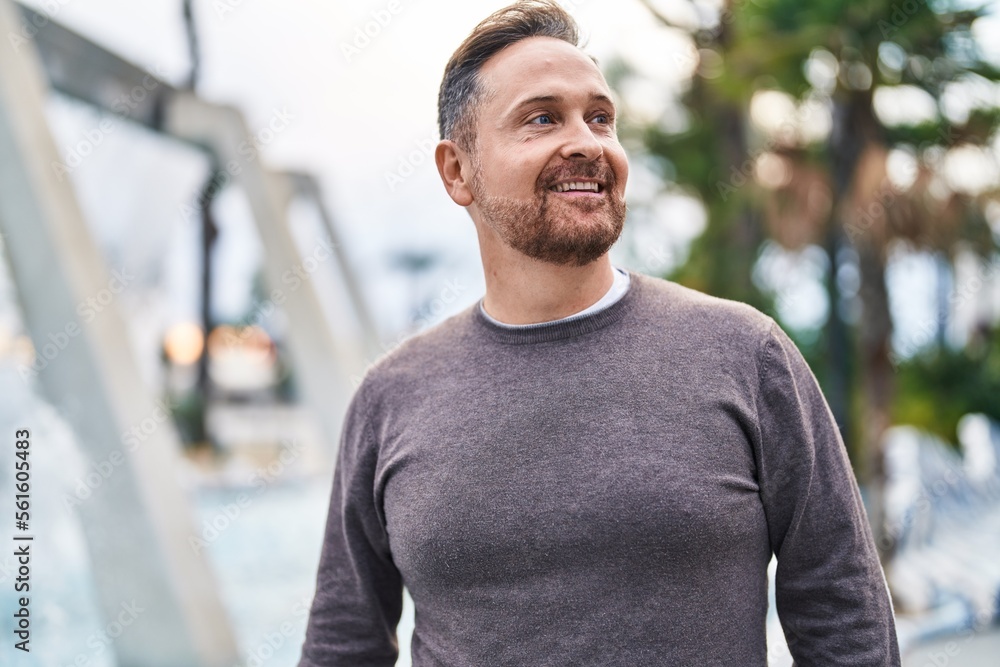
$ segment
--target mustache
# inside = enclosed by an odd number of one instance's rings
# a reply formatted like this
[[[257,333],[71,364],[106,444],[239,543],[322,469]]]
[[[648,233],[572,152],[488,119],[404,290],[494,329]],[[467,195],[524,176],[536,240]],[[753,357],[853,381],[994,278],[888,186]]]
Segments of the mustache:
[[[539,178],[540,189],[547,189],[556,183],[562,181],[578,179],[596,179],[602,181],[609,190],[615,183],[615,177],[614,172],[608,164],[603,162],[588,162],[582,164],[561,166],[542,173]]]

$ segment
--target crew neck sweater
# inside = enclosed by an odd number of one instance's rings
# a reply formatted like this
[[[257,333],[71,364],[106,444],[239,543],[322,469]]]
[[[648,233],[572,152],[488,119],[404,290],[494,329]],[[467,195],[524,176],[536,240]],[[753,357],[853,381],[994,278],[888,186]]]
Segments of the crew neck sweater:
[[[498,327],[474,305],[395,347],[369,367],[347,407],[334,473],[325,537],[299,667],[392,667],[398,658],[397,628],[405,585],[416,608],[411,653],[413,667],[561,666],[766,666],[767,565],[776,555],[776,606],[795,665],[882,666],[900,665],[891,601],[844,444],[813,374],[793,343],[772,318],[747,305],[706,295],[669,281],[630,271],[629,291],[609,307],[581,318],[524,328]]]
[[[630,281],[628,273],[623,269],[614,266],[614,277],[613,282],[603,297],[592,305],[572,315],[548,322],[525,324],[515,324],[505,323],[495,319],[486,312],[483,298],[478,303],[484,317],[498,326],[512,328],[518,328],[542,326],[556,322],[561,322],[580,317],[602,310],[615,302],[623,296],[627,290]]]

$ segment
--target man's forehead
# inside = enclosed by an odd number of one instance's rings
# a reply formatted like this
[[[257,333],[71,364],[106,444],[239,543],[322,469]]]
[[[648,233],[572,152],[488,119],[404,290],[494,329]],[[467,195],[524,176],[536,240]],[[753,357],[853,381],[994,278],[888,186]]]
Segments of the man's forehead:
[[[578,47],[563,40],[551,37],[537,36],[523,39],[505,47],[488,59],[481,68],[484,74],[501,75],[506,72],[542,68],[549,66],[559,66],[578,65],[599,73],[596,61],[585,53]]]
[[[480,74],[493,99],[503,107],[518,106],[529,100],[541,101],[545,97],[554,102],[566,101],[569,97],[612,100],[611,92],[595,61],[577,47],[562,40],[546,37],[532,37],[510,45],[489,59],[482,68]]]

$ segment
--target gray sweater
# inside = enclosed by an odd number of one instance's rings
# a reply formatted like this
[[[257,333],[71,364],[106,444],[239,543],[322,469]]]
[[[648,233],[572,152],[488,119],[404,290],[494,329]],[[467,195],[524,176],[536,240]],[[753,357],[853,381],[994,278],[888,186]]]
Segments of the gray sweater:
[[[777,555],[777,608],[796,666],[900,665],[891,601],[844,445],[817,382],[795,346],[771,318],[746,305],[705,295],[668,281],[630,271],[630,288],[616,303],[580,318],[520,328],[502,327],[483,316],[478,304],[407,340],[368,368],[345,416],[317,582],[299,667],[392,667],[398,656],[397,629],[404,583],[415,604],[413,667],[562,666],[766,666],[767,564]]]

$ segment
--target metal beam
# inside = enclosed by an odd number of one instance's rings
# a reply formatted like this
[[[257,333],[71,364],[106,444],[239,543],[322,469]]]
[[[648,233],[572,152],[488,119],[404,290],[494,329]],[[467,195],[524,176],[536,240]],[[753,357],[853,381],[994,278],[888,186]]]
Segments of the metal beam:
[[[5,41],[12,40],[12,48],[19,53],[23,47],[34,47],[49,85],[60,92],[155,130],[159,130],[165,100],[176,93],[177,89],[162,79],[159,72],[148,72],[57,23],[45,15],[23,6],[12,3],[19,11],[21,20],[32,29],[30,40],[21,41],[20,29]],[[132,91],[143,91],[139,95]]]
[[[310,174],[298,172],[282,172],[291,183],[295,193],[312,200],[317,207],[326,230],[332,241],[342,282],[348,293],[355,314],[361,327],[363,342],[368,359],[375,359],[384,352],[378,344],[379,339],[378,330],[362,292],[349,258],[345,252],[333,217],[324,199],[323,192],[315,178]]]
[[[344,412],[352,390],[350,378],[364,372],[365,358],[377,358],[382,352],[376,327],[345,253],[317,182],[308,174],[271,172],[257,160],[246,161],[236,152],[240,143],[251,139],[241,112],[232,107],[206,102],[190,91],[177,89],[157,76],[138,67],[29,8],[20,7],[23,16],[30,24],[40,26],[34,39],[52,87],[61,92],[208,152],[215,165],[223,166],[235,158],[244,172],[236,179],[245,189],[265,252],[265,272],[271,289],[279,288],[289,301],[281,305],[290,317],[290,352],[307,401],[315,411],[327,439],[326,464],[332,467]],[[296,193],[314,199],[332,242],[332,252],[340,278],[350,298],[349,307],[363,331],[359,349],[338,345],[322,313],[318,296],[311,281],[304,281],[294,290],[285,288],[281,276],[304,261],[293,242],[287,220],[288,201]]]
[[[25,380],[36,381],[55,406],[79,405],[79,410],[65,410],[80,444],[92,461],[118,462],[100,486],[77,506],[90,554],[100,605],[106,620],[115,619],[129,602],[142,610],[114,644],[120,663],[138,667],[229,667],[240,658],[209,564],[189,547],[189,537],[198,535],[187,500],[177,482],[180,442],[168,419],[157,427],[137,446],[126,446],[123,434],[158,413],[140,375],[117,303],[102,298],[122,287],[108,272],[88,230],[69,181],[56,175],[51,166],[59,162],[58,150],[46,124],[44,74],[33,42],[0,59],[0,225],[25,320],[40,362]],[[18,34],[22,24],[9,0],[0,0],[0,35]],[[92,316],[78,308],[90,298],[101,298],[102,310]]]
[[[308,279],[310,264],[309,257],[303,258],[290,231],[287,219],[287,211],[291,185],[287,178],[265,169],[258,160],[245,160],[240,153],[240,146],[249,144],[253,140],[241,113],[235,108],[203,101],[192,92],[179,91],[168,100],[164,110],[163,131],[170,135],[207,148],[216,158],[219,165],[237,164],[240,168],[231,175],[242,187],[248,199],[264,249],[264,269],[275,303],[285,310],[292,325],[288,330],[291,355],[307,401],[314,410],[332,446],[324,464],[331,469],[344,413],[351,395],[350,372],[360,360],[349,358],[349,351],[336,344],[312,280]],[[324,260],[333,255],[334,248],[319,246],[313,252]],[[287,272],[300,270],[298,280],[286,281]]]

